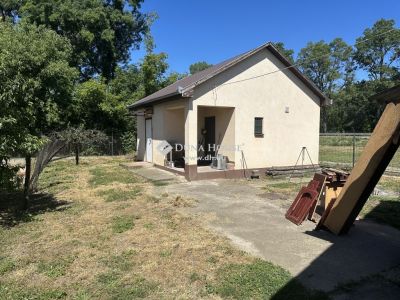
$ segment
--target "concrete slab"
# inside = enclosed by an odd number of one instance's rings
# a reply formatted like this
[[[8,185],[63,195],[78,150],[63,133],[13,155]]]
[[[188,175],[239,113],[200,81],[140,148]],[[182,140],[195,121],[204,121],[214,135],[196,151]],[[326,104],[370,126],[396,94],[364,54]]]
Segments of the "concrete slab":
[[[155,167],[148,163],[140,164],[139,164],[127,166],[127,169],[132,172],[140,176],[152,181],[177,181],[179,182],[184,181],[184,177]]]
[[[158,188],[160,192],[198,199],[197,207],[187,209],[192,214],[208,214],[213,217],[209,218],[208,226],[227,236],[238,246],[244,250],[281,266],[288,270],[308,287],[325,291],[332,291],[337,284],[351,280],[358,280],[362,277],[377,273],[400,264],[400,231],[387,226],[365,221],[358,221],[348,236],[337,237],[327,232],[321,231],[317,232],[313,231],[315,224],[307,221],[301,226],[296,226],[284,218],[285,210],[274,200],[266,198],[264,192],[260,187],[260,182],[254,184],[244,180],[220,180],[198,181],[173,184]]]

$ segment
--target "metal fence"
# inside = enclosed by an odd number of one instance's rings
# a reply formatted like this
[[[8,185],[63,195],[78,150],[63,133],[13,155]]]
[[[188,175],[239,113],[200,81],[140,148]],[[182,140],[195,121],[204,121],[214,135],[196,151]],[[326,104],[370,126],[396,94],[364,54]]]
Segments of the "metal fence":
[[[320,133],[320,146],[319,161],[321,166],[339,168],[347,170],[351,170],[354,165],[361,154],[370,137],[370,133]],[[400,175],[400,153],[398,150],[385,172],[395,175]]]
[[[116,135],[108,136],[107,141],[103,142],[94,142],[81,145],[79,151],[81,156],[110,156],[126,154],[124,148],[123,150],[122,141],[120,137]],[[75,150],[73,145],[68,145],[62,149],[56,156],[65,156],[74,155]]]

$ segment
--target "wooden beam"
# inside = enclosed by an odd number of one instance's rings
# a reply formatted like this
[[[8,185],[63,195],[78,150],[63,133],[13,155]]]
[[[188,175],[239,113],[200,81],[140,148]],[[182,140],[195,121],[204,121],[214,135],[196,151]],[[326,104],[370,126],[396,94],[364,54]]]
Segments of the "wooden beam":
[[[400,86],[386,94],[392,100],[387,105],[368,142],[353,169],[347,181],[332,208],[323,225],[336,234],[340,234],[347,233],[353,223],[378,182],[399,146],[398,136],[400,131],[400,104],[397,98],[391,98],[397,95],[397,88],[400,92]]]
[[[400,100],[400,84],[389,89],[383,91],[371,97],[371,99],[381,102],[387,103],[392,102],[399,102]]]

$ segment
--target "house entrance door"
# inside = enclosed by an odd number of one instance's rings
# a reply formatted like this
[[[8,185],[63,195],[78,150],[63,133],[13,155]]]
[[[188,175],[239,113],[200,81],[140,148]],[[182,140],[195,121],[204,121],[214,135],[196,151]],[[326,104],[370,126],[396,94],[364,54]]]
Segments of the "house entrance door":
[[[214,157],[215,155],[215,149],[216,145],[215,136],[215,117],[213,116],[211,117],[205,117],[205,131],[206,129],[205,138],[205,156],[209,156]]]
[[[146,144],[146,160],[147,162],[151,162],[153,161],[152,156],[153,149],[152,144],[152,119],[146,119],[145,122],[145,126]]]

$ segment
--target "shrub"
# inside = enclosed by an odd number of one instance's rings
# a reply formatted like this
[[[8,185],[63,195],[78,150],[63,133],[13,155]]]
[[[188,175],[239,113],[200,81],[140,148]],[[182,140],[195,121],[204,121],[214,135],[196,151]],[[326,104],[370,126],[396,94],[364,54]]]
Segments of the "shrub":
[[[126,153],[131,153],[135,151],[136,151],[136,137],[134,133],[132,132],[125,132],[121,137],[122,148],[125,154]]]
[[[1,160],[0,165],[0,191],[11,192],[16,190],[21,186],[22,182],[22,178],[21,178],[17,176],[17,172],[18,172],[20,167],[18,166],[10,166],[8,165],[6,160]]]

